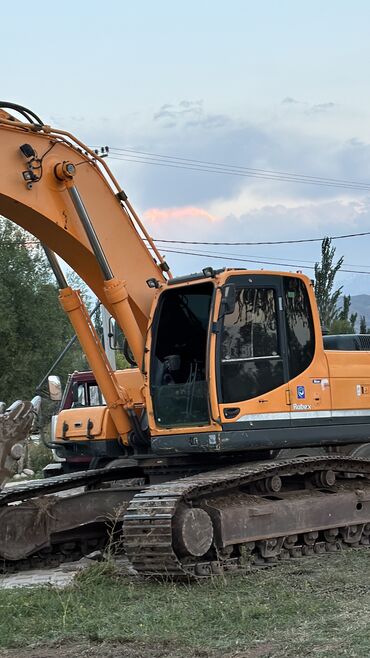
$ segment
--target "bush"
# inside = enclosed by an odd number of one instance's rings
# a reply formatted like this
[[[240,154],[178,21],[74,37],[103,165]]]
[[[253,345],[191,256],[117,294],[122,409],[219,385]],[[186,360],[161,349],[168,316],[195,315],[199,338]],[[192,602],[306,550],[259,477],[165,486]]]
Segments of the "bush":
[[[53,460],[52,451],[46,447],[43,443],[35,443],[31,441],[28,446],[28,467],[34,471],[37,476],[42,476],[42,469]]]

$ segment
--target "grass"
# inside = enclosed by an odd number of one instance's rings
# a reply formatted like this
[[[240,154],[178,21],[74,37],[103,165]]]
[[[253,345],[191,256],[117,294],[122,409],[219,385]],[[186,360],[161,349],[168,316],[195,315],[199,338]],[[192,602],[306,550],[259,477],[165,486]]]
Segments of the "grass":
[[[67,639],[105,641],[173,642],[183,647],[219,651],[221,656],[228,652],[253,651],[244,655],[271,658],[313,656],[320,658],[345,657],[368,658],[370,654],[370,551],[349,551],[331,556],[284,563],[273,569],[259,571],[245,577],[235,576],[190,584],[140,582],[118,575],[113,565],[101,563],[78,575],[72,586],[62,590],[46,587],[17,590],[0,590],[0,647],[7,648],[33,643],[48,643]]]

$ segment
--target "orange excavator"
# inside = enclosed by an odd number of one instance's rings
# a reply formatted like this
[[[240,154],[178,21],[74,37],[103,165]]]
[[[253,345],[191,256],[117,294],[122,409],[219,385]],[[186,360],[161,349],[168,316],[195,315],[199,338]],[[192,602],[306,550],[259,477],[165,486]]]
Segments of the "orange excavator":
[[[40,239],[59,284],[61,304],[69,317],[106,403],[89,408],[77,405],[58,413],[54,436],[60,455],[77,446],[108,462],[108,467],[55,477],[0,492],[0,554],[5,565],[15,567],[77,556],[101,544],[107,520],[114,512],[124,548],[134,567],[141,573],[199,577],[305,555],[370,544],[370,346],[364,337],[337,338],[324,345],[312,282],[300,273],[205,268],[199,273],[175,278],[104,159],[67,132],[51,128],[30,110],[15,104],[0,103],[0,213]],[[78,291],[70,289],[55,254],[63,258],[92,289],[124,333],[137,367],[113,373]],[[84,490],[68,495],[58,496],[78,486]]]

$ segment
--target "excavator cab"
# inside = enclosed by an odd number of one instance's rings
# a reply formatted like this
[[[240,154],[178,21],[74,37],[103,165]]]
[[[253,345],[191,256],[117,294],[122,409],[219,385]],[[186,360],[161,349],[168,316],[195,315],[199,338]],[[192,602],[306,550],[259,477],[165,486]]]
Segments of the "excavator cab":
[[[155,426],[153,445],[155,451],[165,448],[184,451],[220,447],[219,437],[224,437],[224,450],[245,450],[253,447],[254,429],[288,428],[314,407],[312,397],[318,410],[326,403],[330,406],[328,394],[313,386],[313,378],[325,379],[328,375],[322,343],[314,337],[319,334],[318,315],[309,279],[300,274],[224,270],[207,277],[201,274],[181,279],[174,279],[159,296],[152,327],[149,376]],[[272,447],[273,439],[267,430],[258,439],[263,449]],[[174,427],[181,433],[188,427],[190,436],[167,435]],[[162,430],[166,433],[164,437],[157,436]]]

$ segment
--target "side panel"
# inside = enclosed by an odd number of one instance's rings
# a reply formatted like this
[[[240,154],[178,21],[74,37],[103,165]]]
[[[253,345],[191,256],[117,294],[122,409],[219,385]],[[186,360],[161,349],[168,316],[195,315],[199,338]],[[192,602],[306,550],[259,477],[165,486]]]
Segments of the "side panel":
[[[360,351],[337,351],[331,350],[326,352],[329,366],[333,405],[333,423],[370,423],[370,352]]]
[[[68,409],[62,411],[58,414],[55,431],[55,435],[56,441],[72,440],[77,441],[114,439],[117,438],[117,431],[107,408],[102,406],[97,407],[84,407]],[[131,429],[131,425],[127,416],[127,434]]]

